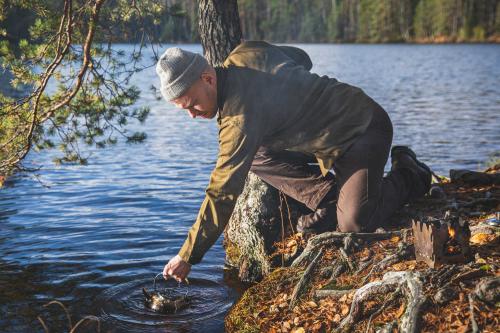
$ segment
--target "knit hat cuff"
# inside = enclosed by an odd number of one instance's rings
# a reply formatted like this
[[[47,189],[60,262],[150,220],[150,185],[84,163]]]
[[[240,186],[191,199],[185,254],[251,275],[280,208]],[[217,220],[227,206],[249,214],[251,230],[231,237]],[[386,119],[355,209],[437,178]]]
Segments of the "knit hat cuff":
[[[171,101],[182,96],[200,77],[202,73],[208,65],[206,59],[198,54],[197,53],[182,74],[177,77],[173,82],[167,82],[161,74],[160,77],[161,85],[160,90],[162,95],[166,100]],[[164,61],[162,58],[160,61],[160,66],[163,71],[167,72],[169,69],[164,67]]]

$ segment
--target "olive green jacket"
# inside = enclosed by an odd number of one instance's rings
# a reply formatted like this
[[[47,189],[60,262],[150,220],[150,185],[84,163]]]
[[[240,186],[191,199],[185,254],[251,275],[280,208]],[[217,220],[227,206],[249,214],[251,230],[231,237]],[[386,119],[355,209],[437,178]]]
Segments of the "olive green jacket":
[[[333,163],[366,129],[371,120],[374,101],[360,89],[328,77],[310,73],[311,61],[305,52],[297,48],[276,46],[263,42],[244,42],[232,51],[221,68],[217,68],[217,78],[219,142],[218,158],[196,221],[190,230],[186,240],[179,253],[182,259],[192,264],[198,263],[223,231],[233,211],[237,199],[242,190],[256,151],[262,146],[280,150],[285,149],[314,154],[324,175],[332,167]]]

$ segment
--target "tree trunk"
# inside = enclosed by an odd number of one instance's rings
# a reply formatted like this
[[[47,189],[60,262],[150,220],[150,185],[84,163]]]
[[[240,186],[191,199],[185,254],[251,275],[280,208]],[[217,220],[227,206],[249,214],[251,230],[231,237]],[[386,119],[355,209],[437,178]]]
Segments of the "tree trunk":
[[[273,268],[283,263],[281,255],[271,256],[276,250],[275,243],[292,234],[296,227],[297,217],[307,212],[307,208],[303,205],[288,197],[286,201],[280,199],[279,191],[268,185],[251,171],[247,177],[243,192],[238,198],[235,208],[224,233],[224,247],[226,251],[226,264],[238,270],[240,280],[246,282],[257,282],[270,273]]]
[[[199,29],[200,37],[204,52],[205,57],[212,66],[221,66],[228,55],[236,46],[240,44],[242,37],[237,2],[236,0],[199,0],[198,12],[199,22]]]

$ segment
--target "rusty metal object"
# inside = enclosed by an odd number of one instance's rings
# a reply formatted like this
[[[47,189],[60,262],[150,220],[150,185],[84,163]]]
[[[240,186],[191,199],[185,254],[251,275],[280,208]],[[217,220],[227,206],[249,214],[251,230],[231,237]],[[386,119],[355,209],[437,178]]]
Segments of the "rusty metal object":
[[[435,219],[430,218],[412,221],[412,226],[414,237],[414,244],[416,257],[417,261],[424,261],[432,268],[436,268],[446,264],[465,263],[471,259],[471,252],[469,244],[470,235],[469,224],[465,221],[461,221],[456,217],[447,217],[443,220]]]

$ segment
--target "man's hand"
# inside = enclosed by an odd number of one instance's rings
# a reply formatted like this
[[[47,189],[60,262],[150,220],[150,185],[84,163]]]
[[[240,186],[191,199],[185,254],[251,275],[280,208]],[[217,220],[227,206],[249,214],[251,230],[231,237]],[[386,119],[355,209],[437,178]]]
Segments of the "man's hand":
[[[163,270],[163,276],[166,280],[167,278],[172,277],[179,282],[181,282],[185,280],[190,272],[191,268],[190,264],[182,260],[178,254],[170,260],[165,266]]]

